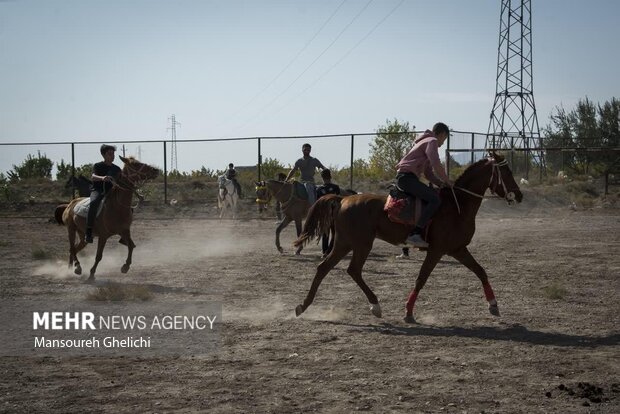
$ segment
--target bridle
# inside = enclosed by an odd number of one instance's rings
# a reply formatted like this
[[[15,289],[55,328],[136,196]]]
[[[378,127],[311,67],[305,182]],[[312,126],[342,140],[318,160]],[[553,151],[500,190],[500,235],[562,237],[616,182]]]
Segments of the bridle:
[[[509,189],[506,185],[501,173],[500,168],[508,165],[508,161],[505,159],[497,163],[492,157],[490,160],[492,167],[492,173],[487,188],[490,188],[492,194],[500,198],[501,198],[497,193],[497,189],[500,184],[504,192],[504,196],[503,199],[506,200],[509,205],[512,205],[516,199],[514,191],[519,189]],[[452,186],[451,190],[456,203],[459,214],[460,214],[460,208],[454,189],[457,189],[468,194],[483,199],[485,194],[479,194],[464,188],[456,186]],[[496,176],[497,178],[495,183],[493,186],[493,181]]]
[[[256,185],[255,189],[257,194],[256,203],[260,205],[266,205],[270,203],[272,197],[270,192],[265,184],[258,184],[260,185]],[[267,198],[265,199],[264,199],[259,196],[258,195],[258,191],[263,191],[267,194]]]
[[[139,205],[142,197],[135,191],[144,184],[148,178],[148,174],[143,170],[146,168],[153,168],[145,164],[141,164],[139,168],[136,170],[129,168],[127,172],[123,171],[122,170],[118,181],[112,178],[111,184],[112,182],[113,187],[117,188],[122,191],[135,192],[138,197],[138,203],[134,206],[129,205],[125,207],[135,208]]]

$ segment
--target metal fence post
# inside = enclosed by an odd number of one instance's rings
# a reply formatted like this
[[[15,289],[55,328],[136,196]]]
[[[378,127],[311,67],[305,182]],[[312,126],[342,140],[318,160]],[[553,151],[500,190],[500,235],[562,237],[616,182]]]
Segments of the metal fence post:
[[[72,172],[72,198],[75,198],[75,189],[76,191],[75,184],[75,156],[74,143],[71,143],[71,152]]]
[[[445,166],[447,175],[449,176],[450,172],[450,134],[449,134],[447,139],[447,143],[446,152],[445,150],[446,157]]]
[[[473,164],[474,162],[474,153],[473,151],[475,147],[475,136],[473,132],[471,134],[471,151],[470,164]]]
[[[350,167],[350,189],[353,189],[353,184],[354,164],[354,136],[352,133],[351,138],[351,143],[350,162],[351,162]]]
[[[261,148],[261,138],[257,138],[258,144],[258,163],[257,167],[258,173],[258,180],[260,183],[261,179],[262,159]]]
[[[166,141],[163,141],[163,147],[164,167],[164,203],[167,204],[167,156],[166,145]]]

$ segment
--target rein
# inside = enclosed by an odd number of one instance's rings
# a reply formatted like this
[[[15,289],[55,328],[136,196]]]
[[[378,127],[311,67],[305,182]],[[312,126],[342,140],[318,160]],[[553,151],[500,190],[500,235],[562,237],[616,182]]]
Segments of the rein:
[[[508,191],[501,174],[500,167],[508,165],[507,160],[503,160],[497,164],[495,160],[491,160],[492,164],[492,173],[487,188],[491,189],[491,193],[496,195],[496,190],[500,183],[504,191],[505,196],[503,198],[510,205],[515,199],[514,193]],[[475,197],[482,199],[484,198],[484,194],[479,194],[459,186],[452,186],[451,190],[453,197],[457,206],[458,214],[461,214],[460,208],[454,189],[457,189]],[[491,185],[496,174],[498,178],[496,184],[491,188]],[[486,187],[485,190],[486,193]]]

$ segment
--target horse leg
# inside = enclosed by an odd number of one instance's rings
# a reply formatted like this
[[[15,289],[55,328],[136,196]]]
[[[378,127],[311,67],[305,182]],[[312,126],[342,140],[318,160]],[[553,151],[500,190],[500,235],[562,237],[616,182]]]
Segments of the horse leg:
[[[486,299],[489,304],[489,310],[492,315],[496,316],[500,316],[497,302],[492,288],[488,280],[488,277],[485,271],[473,257],[467,248],[465,247],[455,252],[449,254],[456,259],[470,270],[475,273],[482,283]]]
[[[351,247],[348,245],[340,244],[336,243],[335,247],[325,260],[318,265],[316,273],[309,291],[308,291],[307,295],[302,304],[298,305],[295,310],[296,316],[301,315],[312,303],[316,295],[316,293],[323,279],[335,266],[343,258],[351,251]]]
[[[125,263],[121,268],[121,272],[123,273],[127,273],[129,269],[132,262],[132,253],[135,246],[132,239],[131,238],[129,229],[125,230],[127,231],[122,232],[121,236],[123,240],[127,242],[128,253],[127,258]]]
[[[295,222],[296,230],[298,239],[301,234],[302,230],[302,224],[301,219],[296,219]],[[296,255],[300,255],[301,252],[303,248],[303,245],[300,245],[297,250],[295,254]]]
[[[362,290],[366,296],[370,304],[370,308],[373,315],[380,318],[381,316],[381,310],[378,299],[374,293],[365,282],[362,277],[362,272],[363,266],[372,248],[372,244],[370,247],[365,246],[353,251],[353,255],[349,266],[347,272]]]
[[[79,275],[83,272],[82,271],[81,265],[77,257],[77,253],[84,249],[84,248],[87,244],[85,241],[83,232],[82,234],[78,233],[79,237],[80,237],[80,241],[77,246],[75,246],[74,254],[75,268],[75,273]]]
[[[76,266],[75,271],[76,274],[81,274],[81,267],[79,267],[79,263],[77,260],[77,254],[75,246],[76,232],[75,227],[69,226],[66,228],[68,229],[69,249],[69,261],[68,266],[70,270],[73,267],[74,261]]]
[[[276,231],[276,246],[279,252],[283,254],[283,250],[280,244],[280,234],[283,229],[293,220],[287,216],[285,216],[282,222],[277,226]]]
[[[90,274],[88,279],[86,280],[90,282],[94,281],[95,277],[94,277],[96,270],[97,267],[102,258],[102,254],[106,243],[107,241],[107,237],[102,237],[101,234],[98,238],[97,250],[95,260],[95,262],[93,266],[90,270]]]
[[[415,320],[413,316],[413,310],[418,294],[424,286],[429,276],[443,255],[429,250],[422,265],[415,283],[415,288],[411,291],[406,304],[406,311],[405,322],[411,323],[415,323]]]

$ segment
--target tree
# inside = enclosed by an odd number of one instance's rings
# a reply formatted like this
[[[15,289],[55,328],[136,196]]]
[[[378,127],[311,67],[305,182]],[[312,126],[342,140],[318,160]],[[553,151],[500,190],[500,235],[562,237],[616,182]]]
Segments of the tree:
[[[566,153],[562,151],[547,151],[547,163],[556,170],[563,169],[571,169],[579,173],[589,173],[593,170],[600,172],[608,171],[617,160],[620,154],[611,151],[591,152],[587,151],[588,148],[599,147],[617,148],[620,144],[620,100],[613,98],[602,105],[596,105],[586,97],[578,102],[576,108],[569,112],[560,107],[556,107],[555,113],[551,114],[551,124],[546,127],[543,144],[546,148],[557,147],[572,147],[583,148],[583,151]]]
[[[275,179],[277,174],[280,172],[287,174],[288,172],[284,165],[280,163],[277,159],[269,158],[267,157],[261,164],[261,174],[262,178],[267,179]]]
[[[416,138],[412,130],[416,128],[413,126],[411,131],[408,122],[401,123],[396,119],[393,121],[386,120],[386,125],[378,128],[376,132],[377,134],[371,145],[370,156],[370,165],[372,169],[380,171],[386,174],[394,175],[396,165],[402,158],[412,147],[412,140]]]
[[[51,179],[51,172],[53,165],[52,160],[43,155],[42,157],[39,151],[36,157],[33,157],[30,153],[20,166],[13,165],[13,170],[8,172],[9,178],[13,181],[35,178],[46,178]]]
[[[66,164],[62,158],[61,162],[56,164],[57,169],[56,178],[57,181],[66,181],[71,176],[72,172],[72,167],[70,164]]]

